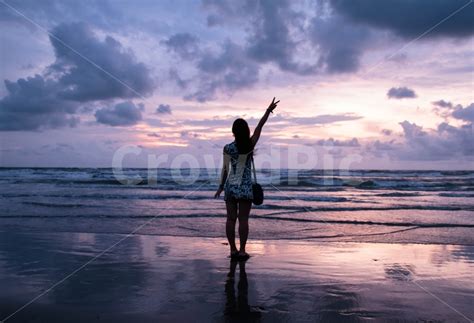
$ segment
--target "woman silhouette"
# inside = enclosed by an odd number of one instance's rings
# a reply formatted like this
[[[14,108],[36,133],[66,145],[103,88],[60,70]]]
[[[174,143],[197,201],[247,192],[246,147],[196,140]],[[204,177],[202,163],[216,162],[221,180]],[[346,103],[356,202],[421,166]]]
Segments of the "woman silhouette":
[[[246,121],[240,118],[235,120],[232,127],[232,132],[235,138],[232,143],[225,145],[223,150],[224,160],[219,188],[215,194],[215,198],[218,198],[223,191],[225,191],[224,199],[226,203],[227,214],[226,229],[226,233],[230,248],[230,258],[248,258],[245,248],[249,230],[248,223],[248,219],[252,204],[253,194],[252,190],[251,167],[251,161],[254,149],[259,139],[263,127],[269,116],[277,106],[280,101],[275,102],[275,97],[273,99],[257,126],[252,136],[250,136],[250,130]],[[239,222],[240,251],[237,248],[235,242],[235,227],[237,218]]]

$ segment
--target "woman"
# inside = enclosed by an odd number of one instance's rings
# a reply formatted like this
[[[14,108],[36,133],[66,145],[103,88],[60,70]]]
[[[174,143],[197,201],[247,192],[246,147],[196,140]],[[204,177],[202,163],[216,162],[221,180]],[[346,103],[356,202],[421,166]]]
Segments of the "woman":
[[[251,163],[254,149],[259,139],[263,127],[269,116],[277,106],[279,101],[275,102],[275,97],[273,100],[258,124],[252,136],[250,136],[250,130],[246,121],[240,118],[235,120],[232,127],[232,131],[235,139],[232,143],[225,145],[223,152],[224,154],[224,161],[219,188],[215,194],[215,198],[218,198],[223,191],[225,191],[224,199],[226,203],[227,214],[226,229],[226,233],[230,248],[230,258],[248,258],[245,248],[249,230],[248,225],[248,219],[252,204],[253,193],[252,190]],[[235,227],[237,218],[239,222],[240,251],[237,248],[235,242]]]

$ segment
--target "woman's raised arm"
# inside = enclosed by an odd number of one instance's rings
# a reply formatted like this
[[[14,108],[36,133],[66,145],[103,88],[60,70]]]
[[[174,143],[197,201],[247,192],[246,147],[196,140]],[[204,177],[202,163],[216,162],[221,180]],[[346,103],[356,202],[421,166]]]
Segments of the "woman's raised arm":
[[[255,129],[253,134],[251,138],[252,145],[254,148],[259,139],[262,129],[268,118],[270,113],[273,113],[273,111],[277,106],[277,105],[280,101],[275,102],[275,97],[274,97],[268,108]]]

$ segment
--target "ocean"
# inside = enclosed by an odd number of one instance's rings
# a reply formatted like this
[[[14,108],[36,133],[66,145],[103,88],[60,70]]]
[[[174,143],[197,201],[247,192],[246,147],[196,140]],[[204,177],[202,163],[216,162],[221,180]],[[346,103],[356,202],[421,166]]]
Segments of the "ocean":
[[[252,207],[249,240],[284,239],[350,242],[421,243],[474,245],[474,171],[402,171],[368,170],[335,171],[319,170],[279,170],[261,169],[257,175],[265,191],[265,200],[262,206]],[[221,170],[213,169],[154,169],[151,173],[146,169],[126,169],[118,176],[111,168],[0,168],[0,224],[3,230],[27,230],[45,232],[122,233],[150,235],[207,237],[225,237],[225,205],[223,199],[213,199]]]

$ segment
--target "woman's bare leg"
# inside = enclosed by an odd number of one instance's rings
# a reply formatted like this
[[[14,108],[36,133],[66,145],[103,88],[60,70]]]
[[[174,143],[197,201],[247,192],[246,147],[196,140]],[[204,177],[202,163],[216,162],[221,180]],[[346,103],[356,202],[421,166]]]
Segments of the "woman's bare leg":
[[[249,231],[249,227],[248,223],[249,215],[252,205],[252,201],[241,200],[239,203],[238,217],[239,221],[239,226],[240,248],[240,253],[241,255],[245,255],[246,253],[245,249]]]
[[[234,253],[238,251],[235,243],[235,227],[238,214],[237,201],[234,199],[229,199],[226,203],[227,214],[226,227],[226,235],[229,243],[230,249],[231,254]]]

